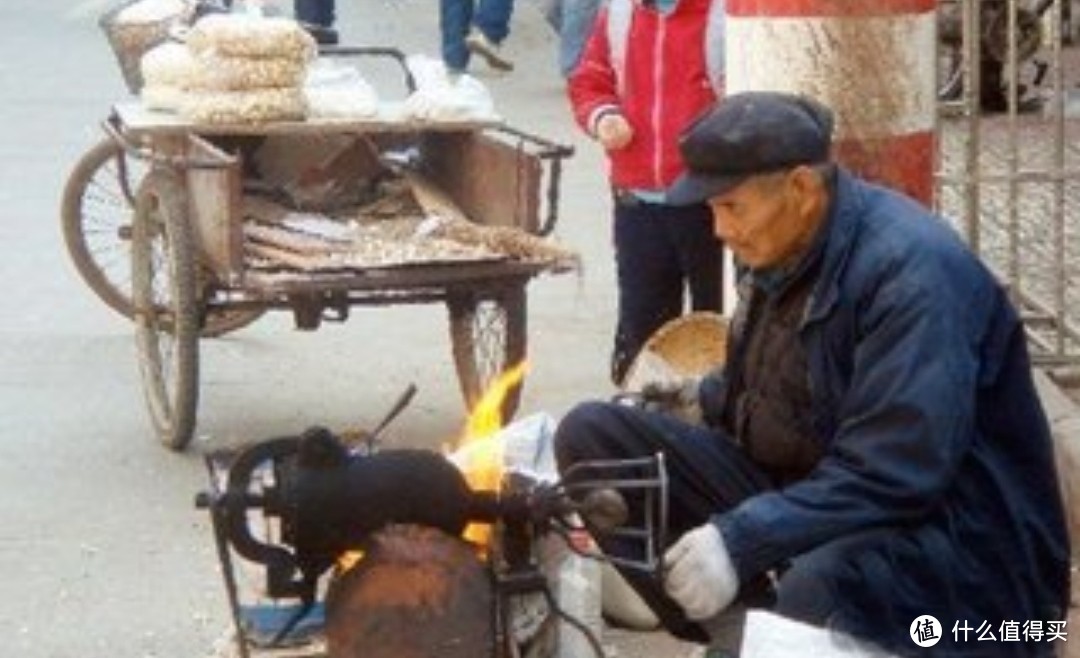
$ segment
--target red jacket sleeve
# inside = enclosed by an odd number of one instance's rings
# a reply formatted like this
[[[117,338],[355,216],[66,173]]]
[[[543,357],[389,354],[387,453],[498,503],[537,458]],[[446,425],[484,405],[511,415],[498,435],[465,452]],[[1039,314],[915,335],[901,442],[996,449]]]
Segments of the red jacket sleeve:
[[[587,133],[592,134],[593,122],[603,111],[619,110],[620,102],[617,92],[616,75],[611,62],[607,25],[608,15],[606,7],[602,7],[593,26],[580,62],[568,81],[568,94],[575,120]]]

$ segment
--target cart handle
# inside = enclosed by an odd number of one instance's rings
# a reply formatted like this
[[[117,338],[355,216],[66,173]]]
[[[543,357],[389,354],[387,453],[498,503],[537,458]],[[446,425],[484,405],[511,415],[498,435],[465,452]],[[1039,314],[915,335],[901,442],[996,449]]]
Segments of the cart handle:
[[[542,160],[550,160],[551,162],[546,194],[547,198],[546,215],[540,227],[535,231],[535,235],[542,236],[547,236],[551,234],[558,220],[558,202],[560,194],[560,182],[562,170],[562,161],[574,154],[574,147],[560,144],[542,137],[505,125],[499,125],[492,130],[509,135],[518,139],[519,143],[527,142],[539,148],[535,156]]]
[[[185,155],[166,155],[159,153],[148,147],[136,142],[124,132],[118,113],[114,109],[107,119],[101,122],[101,126],[108,136],[128,155],[155,165],[177,169],[224,169],[229,167],[232,163],[218,159],[197,158]]]
[[[407,65],[405,52],[396,47],[368,47],[325,45],[318,48],[319,55],[338,57],[360,56],[383,57],[395,60],[400,66],[402,70],[406,89],[409,95],[417,90],[415,79]]]

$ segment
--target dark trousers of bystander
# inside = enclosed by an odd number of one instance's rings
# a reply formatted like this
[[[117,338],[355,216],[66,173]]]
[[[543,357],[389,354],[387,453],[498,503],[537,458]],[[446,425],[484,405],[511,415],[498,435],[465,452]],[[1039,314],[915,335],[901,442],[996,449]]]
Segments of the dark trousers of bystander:
[[[612,381],[619,384],[643,344],[659,327],[683,313],[685,294],[689,291],[690,307],[695,311],[720,311],[722,299],[722,243],[714,236],[711,210],[707,205],[675,206],[642,202],[624,193],[616,193],[615,198],[613,241],[616,258],[618,286],[618,316],[611,366]]]
[[[509,34],[514,0],[440,0],[439,7],[440,15],[441,53],[446,66],[453,71],[464,71],[468,66],[470,55],[465,39],[474,26],[493,44],[500,44]]]
[[[750,461],[726,434],[718,430],[691,425],[667,416],[613,403],[591,402],[576,406],[560,423],[553,443],[560,472],[581,461],[641,458],[664,452],[669,488],[667,537],[672,542],[686,532],[710,520],[713,515],[730,510],[746,498],[774,487],[768,476]],[[781,615],[825,627],[838,604],[835,582],[849,556],[857,554],[868,542],[879,541],[889,528],[857,533],[825,544],[792,559],[779,573],[774,586],[764,575],[742,585],[738,599],[727,614],[741,615],[747,607],[766,607]],[[713,634],[717,628],[741,627],[742,619],[721,619],[699,624],[688,620],[679,606],[667,596],[655,575],[631,569],[619,569],[625,578],[650,606],[667,630],[681,639],[699,642],[719,641]],[[642,543],[615,539],[599,534],[594,538],[606,554],[637,560],[644,559]],[[639,527],[644,524],[644,497],[626,494],[626,500],[630,513],[628,524]]]
[[[306,23],[323,27],[329,27],[333,26],[335,19],[335,0],[294,0],[294,14],[297,20]]]

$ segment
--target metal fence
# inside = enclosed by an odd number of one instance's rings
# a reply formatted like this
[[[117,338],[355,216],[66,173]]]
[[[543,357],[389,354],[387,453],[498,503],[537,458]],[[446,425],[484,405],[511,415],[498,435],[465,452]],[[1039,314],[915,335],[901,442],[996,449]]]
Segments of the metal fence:
[[[940,212],[956,224],[971,246],[1005,283],[1024,316],[1035,363],[1048,367],[1080,365],[1080,96],[1073,90],[1080,81],[1080,48],[1072,44],[1072,10],[1066,0],[943,0],[939,5],[939,49],[938,58],[940,110],[935,202]]]

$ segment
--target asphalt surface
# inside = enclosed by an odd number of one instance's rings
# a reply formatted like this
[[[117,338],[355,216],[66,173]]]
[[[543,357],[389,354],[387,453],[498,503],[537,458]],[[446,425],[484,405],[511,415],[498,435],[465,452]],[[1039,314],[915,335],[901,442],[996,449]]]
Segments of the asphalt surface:
[[[98,126],[112,103],[127,96],[116,63],[96,23],[101,1],[6,0],[0,4],[0,81],[2,85],[0,157],[0,241],[5,247],[0,263],[7,310],[0,314],[0,575],[0,632],[5,654],[25,658],[194,658],[206,655],[229,622],[206,515],[193,507],[194,494],[207,484],[202,455],[207,451],[299,431],[310,425],[373,427],[409,382],[421,387],[415,402],[386,433],[388,445],[438,447],[455,441],[465,417],[451,360],[445,310],[438,306],[359,309],[348,322],[309,333],[295,332],[289,315],[275,314],[227,338],[203,342],[199,426],[192,450],[177,455],[155,443],[143,405],[129,324],[101,304],[79,279],[64,250],[58,222],[61,188],[77,158],[102,137]],[[477,61],[473,67],[493,93],[498,110],[515,126],[576,148],[564,171],[557,238],[584,256],[581,274],[539,278],[529,285],[529,373],[521,413],[544,411],[560,416],[578,399],[611,395],[606,376],[609,337],[614,315],[614,283],[602,155],[572,124],[557,71],[555,38],[533,4],[519,2],[506,50],[518,68],[499,76]],[[429,0],[339,2],[339,28],[347,44],[396,46],[410,53],[438,54],[437,6]],[[621,656],[686,656],[693,649],[656,634],[618,633],[607,638]],[[1058,409],[1055,419],[1071,416],[1072,409]]]
[[[103,6],[98,1],[6,0],[0,4],[0,81],[2,85],[0,157],[0,237],[6,246],[0,265],[7,310],[0,314],[0,526],[0,633],[6,654],[23,658],[203,656],[227,626],[227,609],[205,514],[194,509],[193,497],[205,484],[204,451],[295,432],[311,425],[372,427],[409,382],[421,387],[415,402],[387,433],[387,444],[438,447],[455,441],[465,416],[451,361],[445,309],[436,306],[359,309],[348,322],[309,333],[295,332],[289,315],[275,314],[232,336],[203,344],[199,424],[193,450],[177,455],[155,443],[143,405],[129,324],[100,303],[79,279],[64,250],[58,222],[61,188],[77,158],[103,135],[98,126],[114,102],[126,96],[117,65],[95,21]],[[473,63],[510,124],[578,149],[565,170],[558,238],[584,255],[583,273],[535,279],[529,286],[529,348],[531,367],[521,412],[544,411],[559,415],[580,398],[611,394],[605,371],[615,298],[601,155],[581,137],[570,119],[557,72],[555,39],[534,5],[519,2],[507,51],[518,70],[499,76]],[[410,53],[438,54],[437,6],[428,0],[339,2],[339,28],[347,44],[397,46]]]

